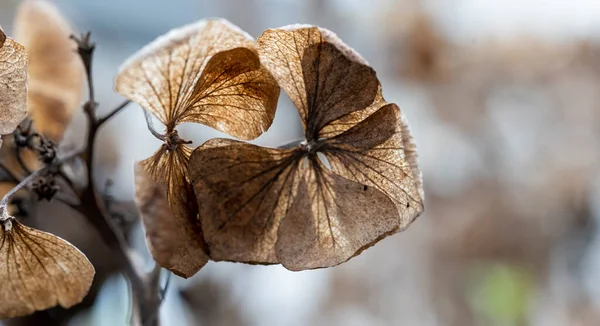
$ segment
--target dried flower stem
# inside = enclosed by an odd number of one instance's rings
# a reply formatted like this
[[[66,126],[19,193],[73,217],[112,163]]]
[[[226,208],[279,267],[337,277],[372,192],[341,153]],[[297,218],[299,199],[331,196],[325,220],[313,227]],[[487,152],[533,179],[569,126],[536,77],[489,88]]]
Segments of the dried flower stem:
[[[98,119],[97,121],[97,125],[99,126],[103,124],[110,119],[116,114],[118,113],[128,105],[132,102],[130,100],[126,100],[118,106],[110,112],[110,113],[103,117]]]
[[[159,292],[158,279],[150,277],[146,281],[138,272],[127,254],[128,246],[123,235],[109,214],[104,201],[99,193],[93,177],[96,136],[101,126],[131,102],[125,101],[104,117],[99,119],[96,115],[96,109],[98,105],[95,101],[94,94],[93,79],[91,75],[93,53],[95,46],[90,40],[90,32],[80,38],[72,37],[78,43],[78,51],[84,64],[87,75],[89,92],[89,99],[83,106],[88,123],[87,145],[82,156],[87,166],[88,185],[80,197],[80,204],[73,207],[87,217],[98,231],[106,244],[111,248],[131,284],[133,294],[137,303],[137,312],[140,322],[145,326],[158,325]]]
[[[149,112],[146,110],[142,108],[142,110],[144,114],[147,125],[147,128],[153,136],[162,141],[165,141],[165,135],[163,135],[156,130],[153,125],[152,118]]]

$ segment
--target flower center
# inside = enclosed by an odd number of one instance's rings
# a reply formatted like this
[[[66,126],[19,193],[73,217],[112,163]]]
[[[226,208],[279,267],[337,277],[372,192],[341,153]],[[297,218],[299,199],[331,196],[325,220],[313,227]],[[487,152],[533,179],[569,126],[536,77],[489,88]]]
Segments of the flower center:
[[[332,169],[329,161],[323,152],[321,152],[324,143],[317,140],[312,140],[310,141],[304,141],[298,145],[298,148],[305,153],[304,156],[307,157],[317,158],[327,169]]]
[[[305,152],[309,155],[315,155],[320,147],[320,143],[316,140],[312,140],[310,141],[305,141],[301,142],[298,146],[298,148]]]
[[[169,151],[173,151],[177,149],[177,147],[181,144],[191,144],[192,142],[181,139],[178,135],[178,131],[176,130],[172,130],[167,132],[164,136],[164,141],[166,146]]]

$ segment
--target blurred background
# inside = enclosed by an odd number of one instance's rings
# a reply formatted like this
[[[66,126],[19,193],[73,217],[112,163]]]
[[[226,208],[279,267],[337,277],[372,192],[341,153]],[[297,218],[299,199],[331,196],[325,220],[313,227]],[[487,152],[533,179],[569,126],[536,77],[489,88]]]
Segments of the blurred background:
[[[600,325],[600,35],[600,2],[591,0],[535,0],[507,1],[485,0],[303,0],[172,0],[168,1],[118,0],[89,1],[55,0],[57,5],[79,31],[91,31],[97,44],[94,72],[98,100],[105,113],[122,100],[113,90],[113,79],[121,63],[139,48],[171,29],[206,17],[224,17],[256,37],[267,28],[296,23],[315,24],[332,30],[369,61],[382,81],[385,98],[405,110],[418,146],[426,193],[425,213],[405,232],[389,237],[345,264],[325,270],[290,272],[278,266],[256,266],[211,262],[189,281],[173,276],[160,316],[163,325],[385,325],[446,326]],[[100,134],[98,184],[113,181],[107,191],[115,198],[125,202],[133,200],[133,163],[151,155],[161,145],[147,130],[141,109],[133,104],[106,125]],[[97,244],[98,238],[74,228],[72,222],[47,223],[46,230],[61,233],[94,259],[103,282],[92,308],[77,312],[70,325],[126,325],[129,313],[127,284],[122,277],[111,273],[110,260]],[[275,147],[300,138],[302,133],[298,115],[284,94],[271,130],[253,142]],[[201,125],[183,125],[178,130],[196,146],[210,138],[227,136]],[[133,223],[130,239],[143,266],[152,266],[141,229]],[[85,127],[83,114],[77,115],[69,129],[63,146],[81,146]],[[13,14],[19,1],[1,0],[0,22],[10,35]]]

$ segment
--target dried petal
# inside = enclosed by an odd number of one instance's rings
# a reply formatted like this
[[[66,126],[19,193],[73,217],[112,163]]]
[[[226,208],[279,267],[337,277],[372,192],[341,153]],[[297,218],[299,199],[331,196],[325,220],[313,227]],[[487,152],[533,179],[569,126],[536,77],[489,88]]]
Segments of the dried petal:
[[[166,125],[168,131],[172,131],[175,125],[184,121],[196,122],[205,124],[239,138],[248,139],[256,138],[269,127],[272,122],[279,93],[279,89],[274,79],[260,64],[254,40],[248,35],[224,20],[205,20],[172,31],[156,40],[141,50],[122,66],[116,80],[116,88],[119,93],[138,103],[153,114]]]
[[[333,172],[346,178],[365,185],[365,189],[375,187],[390,198],[396,205],[399,215],[397,226],[398,231],[405,229],[423,210],[423,195],[421,176],[416,157],[416,148],[401,116],[400,109],[394,104],[388,104],[357,125],[336,137],[326,140],[327,148],[322,149],[329,161]],[[405,150],[405,137],[410,144],[410,151]]]
[[[197,206],[191,187],[187,180],[187,163],[190,153],[190,149],[182,145],[175,151],[164,152],[162,148],[150,158],[141,162],[135,167],[136,183],[136,202],[140,210],[146,233],[147,242],[154,259],[163,267],[182,277],[190,277],[206,264],[208,257],[205,252],[203,237],[197,218]]]
[[[27,104],[27,54],[24,47],[16,42],[9,38],[0,29],[0,34],[4,40],[1,48],[0,46],[0,134],[10,134],[26,116]]]
[[[279,221],[286,214],[295,193],[295,184],[298,180],[297,171],[299,163],[297,155],[293,150],[270,149],[233,140],[214,139],[207,142],[193,152],[189,168],[191,181],[197,198],[204,236],[212,259],[265,264],[278,262],[274,248]]]
[[[302,270],[334,266],[349,260],[387,235],[393,233],[398,227],[398,216],[395,206],[387,196],[375,188],[366,188],[362,185],[331,173],[316,158],[311,160],[298,189],[293,204],[279,226],[276,248],[277,256],[284,267],[291,270]]]
[[[86,295],[91,285],[95,271],[92,265],[85,256],[76,248],[67,242],[51,234],[30,228],[15,221],[6,221],[0,231],[0,297],[0,319],[26,315],[38,310],[43,310],[58,305],[68,308],[80,302]]]
[[[331,31],[300,25],[265,31],[258,40],[260,54],[264,64],[293,101],[299,112],[305,127],[307,140],[329,137],[342,132],[365,118],[382,105],[383,100],[380,87],[375,73],[357,53],[342,42]]]
[[[208,63],[194,89],[189,108],[184,112],[179,120],[181,122],[194,122],[204,124],[244,139],[253,139],[268,129],[273,120],[279,95],[279,88],[276,82],[261,64],[256,53],[246,48],[236,48],[215,54]]]
[[[75,111],[79,106],[82,95],[84,76],[83,64],[76,51],[76,44],[68,38],[73,33],[71,28],[52,2],[44,0],[30,0],[24,2],[20,5],[15,18],[15,38],[21,42],[27,49],[29,54],[29,79],[28,112],[34,122],[36,130],[59,143]]]

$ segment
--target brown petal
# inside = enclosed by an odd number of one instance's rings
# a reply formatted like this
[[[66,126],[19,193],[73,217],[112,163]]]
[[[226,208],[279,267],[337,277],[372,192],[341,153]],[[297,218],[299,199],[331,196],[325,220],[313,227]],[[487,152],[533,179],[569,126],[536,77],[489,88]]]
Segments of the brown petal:
[[[37,131],[57,142],[60,141],[75,111],[79,107],[82,95],[84,79],[83,65],[76,51],[76,44],[68,38],[74,32],[53,3],[43,0],[30,0],[24,2],[20,5],[15,18],[15,37],[26,47],[29,54],[29,81],[28,110]]]
[[[384,194],[374,187],[366,188],[362,185],[331,173],[314,157],[303,173],[305,177],[301,181],[293,204],[279,226],[278,239],[276,244],[277,256],[284,267],[291,270],[302,270],[334,266],[347,261],[389,234],[394,232],[397,227],[398,213],[392,201]]]
[[[176,150],[166,152],[162,148],[151,157],[139,163],[135,168],[136,182],[136,202],[140,211],[146,232],[146,239],[153,257],[158,264],[178,275],[186,278],[192,276],[205,265],[208,260],[205,250],[202,232],[197,219],[197,207],[192,188],[187,179],[187,164],[191,150],[181,144]]]
[[[189,108],[184,112],[179,121],[201,123],[243,139],[255,139],[270,127],[274,117],[279,95],[279,88],[275,80],[265,68],[261,66],[258,56],[255,52],[245,48],[237,48],[215,54],[208,63],[195,87]]]
[[[198,202],[202,226],[212,259],[254,263],[278,263],[274,248],[279,221],[286,213],[294,195],[298,177],[297,173],[299,159],[295,150],[270,149],[233,140],[213,139],[198,147],[191,156],[189,166],[190,176]]]
[[[258,40],[261,57],[265,66],[269,69],[297,107],[306,129],[306,139],[311,140],[338,133],[349,128],[342,126],[356,123],[373,111],[361,113],[375,102],[382,100],[378,81],[375,73],[358,54],[344,44],[332,32],[314,27],[299,26],[265,31]],[[327,126],[332,123],[337,126],[321,131]]]
[[[329,123],[322,128],[319,133],[319,138],[331,138],[344,132],[362,121],[383,106],[387,104],[383,98],[382,94],[381,85],[379,85],[374,101],[366,108],[362,110],[352,112],[345,115],[336,120]]]
[[[170,131],[180,121],[191,121],[203,123],[237,137],[247,139],[256,137],[270,126],[273,119],[278,93],[276,84],[271,76],[259,64],[254,39],[225,20],[206,20],[174,30],[152,42],[127,61],[121,68],[116,81],[116,88],[119,93],[138,103],[159,118]],[[245,125],[239,125],[238,120],[245,120]],[[223,54],[216,55],[224,51],[229,51]]]
[[[399,213],[398,230],[404,230],[423,210],[423,195],[421,175],[418,165],[415,146],[398,107],[394,104],[388,104],[380,109],[363,121],[340,135],[326,141],[325,153],[331,165],[333,172],[346,178],[365,185],[365,190],[373,186],[393,200]]]
[[[95,271],[92,265],[85,256],[76,248],[67,242],[51,234],[30,228],[12,220],[12,229],[6,229],[6,221],[0,232],[0,297],[0,319],[26,315],[38,310],[43,310],[59,304],[64,308],[68,308],[80,302],[86,295],[91,285]]]
[[[16,127],[26,117],[27,103],[27,54],[24,47],[9,38],[0,30],[0,35],[5,39],[0,49],[0,134],[7,134],[13,132]]]

